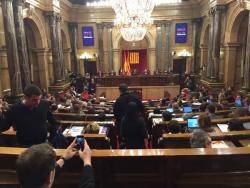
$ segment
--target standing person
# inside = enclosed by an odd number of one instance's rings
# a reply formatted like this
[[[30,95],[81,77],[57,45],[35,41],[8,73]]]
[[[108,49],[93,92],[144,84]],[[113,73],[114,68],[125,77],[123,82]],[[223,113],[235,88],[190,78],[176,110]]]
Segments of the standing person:
[[[84,150],[76,151],[76,146],[75,139],[71,144],[66,150],[62,157],[56,161],[56,154],[52,147],[47,144],[43,144],[35,145],[30,148],[26,150],[18,157],[17,162],[17,172],[18,178],[22,188],[51,188],[53,185],[55,176],[57,177],[61,171],[63,167],[65,162],[70,159],[78,153],[80,157],[84,163],[84,165],[79,186],[79,188],[94,188],[95,186],[94,178],[91,163],[91,152],[89,147],[86,141],[84,143]]]
[[[137,105],[135,102],[129,102],[128,105],[128,110],[125,116],[122,118],[120,130],[120,134],[122,142],[125,144],[126,149],[141,149],[145,148],[145,140],[143,140],[147,138],[147,132],[145,122],[143,118],[139,116]]]
[[[17,132],[16,133],[18,145],[22,147],[28,147],[35,144],[39,144],[45,142],[47,138],[48,133],[48,129],[47,120],[51,124],[50,135],[52,137],[55,135],[57,128],[58,123],[51,113],[50,109],[49,102],[45,100],[41,100],[41,90],[35,85],[30,84],[24,90],[24,100],[16,104],[12,107],[6,113],[2,113],[2,109],[0,109],[0,132],[7,131],[12,125]]]
[[[136,96],[129,93],[128,91],[128,87],[127,85],[123,83],[124,84],[120,84],[119,89],[120,93],[120,97],[118,98],[114,104],[113,108],[114,116],[116,120],[116,125],[118,130],[120,130],[120,126],[122,118],[124,117],[127,112],[128,108],[128,103],[131,102],[135,102],[137,105],[137,111],[142,114],[144,113],[144,107],[142,103]]]

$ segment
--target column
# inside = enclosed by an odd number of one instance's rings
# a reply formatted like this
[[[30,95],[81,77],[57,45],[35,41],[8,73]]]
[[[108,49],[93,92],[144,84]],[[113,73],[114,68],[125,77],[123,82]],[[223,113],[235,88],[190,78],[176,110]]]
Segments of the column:
[[[214,81],[219,81],[219,75],[220,57],[221,39],[221,16],[222,12],[225,8],[226,7],[222,5],[218,5],[214,7],[214,12],[213,33],[213,39],[212,56],[212,64],[213,64],[211,72],[211,79]]]
[[[214,24],[214,9],[211,9],[209,12],[209,19],[210,25],[209,36],[208,51],[207,67],[207,72],[206,76],[209,80],[211,77],[211,72],[213,64],[212,61],[213,57],[212,59],[213,43],[213,34],[214,28],[213,30]]]
[[[103,72],[104,70],[103,64],[104,62],[104,51],[103,46],[104,48],[103,41],[103,33],[104,25],[102,23],[98,23],[97,25],[98,41],[98,63],[97,61],[98,71],[99,71]]]
[[[225,84],[226,87],[231,86],[233,86],[235,82],[235,73],[237,57],[237,53],[238,47],[241,45],[238,43],[227,43],[225,46],[225,72],[224,76]]]
[[[160,42],[161,42],[160,55],[159,68],[160,72],[164,72],[166,67],[166,44],[167,46],[166,41],[166,27],[164,22],[160,23],[161,30],[160,28],[161,33],[161,37]]]
[[[151,75],[153,75],[153,74],[156,70],[156,49],[154,48],[149,48],[149,57],[148,55],[149,59],[148,64],[148,68],[150,71]]]
[[[121,66],[120,57],[121,57],[120,54],[120,50],[118,49],[114,49],[113,52],[113,60],[114,70],[116,73],[117,74],[118,74],[121,67],[119,66]]]
[[[156,70],[159,71],[161,62],[161,56],[162,40],[162,34],[161,27],[161,23],[157,22],[156,23]]]
[[[78,24],[76,23],[69,23],[70,40],[71,42],[71,54],[73,67],[72,68],[73,72],[78,73],[79,73],[79,62],[77,58],[77,49],[78,51],[77,44],[77,36]]]
[[[166,49],[165,54],[166,52],[165,65],[165,70],[170,71],[168,70],[172,69],[172,62],[171,47],[171,22],[166,22],[166,26],[165,24],[166,28]]]
[[[109,24],[108,27],[109,41],[109,72],[113,71],[114,70],[113,55],[113,48],[112,33],[112,24]]]
[[[49,51],[48,49],[35,49],[34,52],[36,53],[38,65],[39,70],[40,86],[40,87],[46,89],[47,91],[49,84],[49,67],[47,59]]]
[[[31,83],[31,73],[28,60],[28,56],[26,40],[24,25],[23,18],[23,1],[21,0],[14,0],[13,3],[13,7],[14,17],[16,36],[18,52],[20,67],[21,76],[22,86],[23,88],[27,85]]]
[[[57,35],[59,50],[59,59],[61,67],[61,72],[60,72],[62,80],[63,81],[65,81],[65,67],[63,57],[64,59],[63,54],[63,47],[62,38],[61,27],[61,23],[62,19],[60,15],[56,15],[56,27]]]
[[[199,68],[197,60],[197,54],[199,45],[198,36],[198,30],[201,20],[202,19],[195,19],[193,20],[192,21],[192,25],[193,31],[192,35],[193,41],[192,45],[193,51],[193,60],[191,64],[191,71],[194,73],[199,73],[200,66]]]
[[[244,73],[244,88],[248,90],[250,89],[250,11],[247,12],[249,12],[248,27],[247,41],[246,50],[245,58]]]
[[[108,30],[109,32],[108,25],[106,24],[104,24],[103,35],[103,50],[104,54],[103,59],[103,69],[104,73],[109,73],[109,59],[110,61],[109,56],[109,34]]]
[[[21,78],[19,61],[18,54],[18,53],[15,30],[14,18],[13,13],[12,0],[0,0],[1,2],[3,18],[5,37],[7,51],[7,55],[9,72],[10,81],[11,93],[13,96],[17,96],[21,94],[22,94],[22,89]]]
[[[64,58],[63,59],[65,68],[64,69],[65,75],[67,79],[67,75],[68,77],[66,70],[71,70],[72,69],[71,66],[71,62],[70,64],[71,60],[70,56],[71,52],[71,48],[65,48],[67,49],[63,49],[63,56]]]
[[[2,48],[0,48],[0,71],[1,69],[0,76],[0,80],[2,88],[2,90],[10,89],[10,82],[8,68],[7,51],[4,47]]]
[[[49,20],[50,30],[51,47],[52,51],[53,70],[54,80],[54,84],[59,84],[63,82],[63,77],[62,73],[63,69],[63,65],[61,54],[62,56],[62,52],[60,52],[61,47],[60,46],[60,40],[58,35],[59,33],[59,27],[58,29],[59,24],[58,23],[60,18],[59,17],[56,13],[52,12],[47,12],[46,14]]]
[[[199,66],[200,71],[199,71],[202,78],[202,79],[206,78],[207,74],[207,64],[208,60],[207,62],[208,56],[208,47],[202,45],[201,47],[200,45],[200,57],[201,55],[200,62],[200,68]]]

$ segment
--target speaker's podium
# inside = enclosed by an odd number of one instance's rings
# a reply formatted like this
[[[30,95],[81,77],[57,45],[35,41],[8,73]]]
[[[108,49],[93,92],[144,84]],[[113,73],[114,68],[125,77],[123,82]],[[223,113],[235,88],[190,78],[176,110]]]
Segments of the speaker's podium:
[[[97,97],[99,97],[105,95],[108,100],[115,100],[120,95],[119,90],[118,88],[121,83],[126,83],[128,86],[130,91],[137,93],[142,100],[154,99],[158,99],[163,98],[166,94],[167,93],[172,97],[176,97],[179,93],[180,89],[179,80],[179,75],[169,74],[164,74],[160,75],[143,75],[121,76],[115,76],[98,77],[96,78],[97,88],[96,93]]]

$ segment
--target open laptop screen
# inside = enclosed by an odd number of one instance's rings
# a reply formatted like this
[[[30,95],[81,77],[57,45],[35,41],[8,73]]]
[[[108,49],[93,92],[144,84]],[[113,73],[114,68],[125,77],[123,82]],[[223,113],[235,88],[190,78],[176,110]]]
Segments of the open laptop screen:
[[[198,126],[198,119],[194,118],[189,119],[187,120],[188,126],[188,128],[197,128]]]
[[[235,100],[235,104],[237,107],[241,107],[242,106],[241,99],[237,99]]]
[[[183,107],[183,112],[186,113],[191,113],[192,111],[192,107]]]
[[[165,110],[171,113],[173,113],[173,108],[168,108]]]

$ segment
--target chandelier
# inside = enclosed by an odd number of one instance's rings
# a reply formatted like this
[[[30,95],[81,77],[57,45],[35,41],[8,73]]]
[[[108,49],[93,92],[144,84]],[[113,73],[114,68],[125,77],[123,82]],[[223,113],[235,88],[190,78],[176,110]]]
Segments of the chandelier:
[[[94,7],[111,7],[115,10],[116,18],[114,22],[114,25],[119,29],[122,36],[126,41],[138,41],[142,40],[145,36],[149,27],[152,25],[153,21],[151,17],[152,12],[155,6],[162,4],[178,3],[182,1],[180,0],[104,0],[96,2],[88,3],[87,2],[87,6]]]

